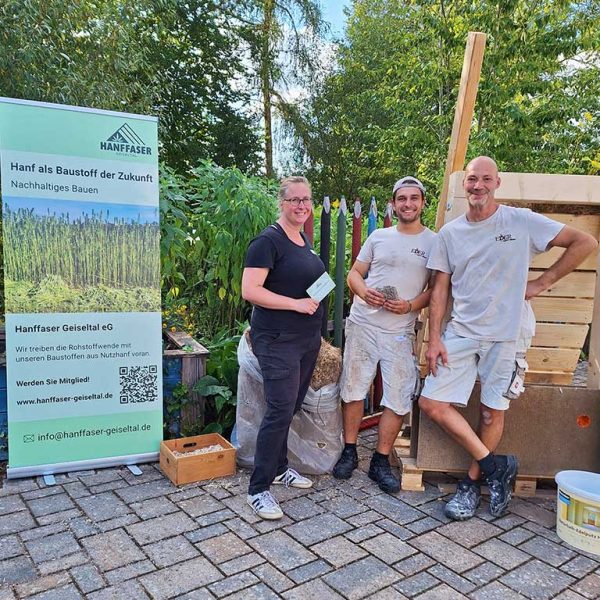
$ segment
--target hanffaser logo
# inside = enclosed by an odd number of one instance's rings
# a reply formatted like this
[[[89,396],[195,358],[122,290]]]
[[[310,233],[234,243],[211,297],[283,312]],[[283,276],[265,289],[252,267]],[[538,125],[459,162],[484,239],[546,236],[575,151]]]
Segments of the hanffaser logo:
[[[152,151],[131,127],[126,122],[121,126],[105,141],[100,141],[100,146],[101,150],[125,154],[129,154],[140,155],[138,154],[150,155]]]
[[[423,258],[427,258],[426,253],[425,251],[417,248],[412,248],[410,251],[410,252],[419,256]]]
[[[496,242],[501,242],[516,241],[516,238],[512,237],[512,234],[508,233],[506,234],[502,234],[495,237]]]

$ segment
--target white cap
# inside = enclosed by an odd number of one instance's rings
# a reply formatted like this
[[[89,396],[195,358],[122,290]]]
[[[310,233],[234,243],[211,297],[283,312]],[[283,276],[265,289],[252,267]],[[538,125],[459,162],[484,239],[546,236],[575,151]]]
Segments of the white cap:
[[[402,188],[409,187],[414,187],[418,188],[422,193],[424,199],[426,191],[421,181],[414,177],[408,176],[400,179],[394,184],[393,189],[392,196],[394,197],[397,190]]]

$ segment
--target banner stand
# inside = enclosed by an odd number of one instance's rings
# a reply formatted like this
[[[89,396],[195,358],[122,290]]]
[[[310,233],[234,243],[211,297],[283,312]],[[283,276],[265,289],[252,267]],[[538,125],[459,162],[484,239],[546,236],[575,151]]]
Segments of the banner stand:
[[[152,453],[125,455],[124,456],[78,461],[74,463],[67,462],[44,465],[38,465],[31,467],[22,467],[12,468],[7,470],[7,479],[13,479],[33,476],[54,474],[112,467],[119,466],[125,466],[155,462],[159,461],[159,452],[150,452]]]
[[[158,146],[158,125],[156,117],[5,98],[0,98],[0,159],[4,269],[8,434],[8,478],[14,478],[156,461],[163,434],[162,379],[162,317],[161,308]]]

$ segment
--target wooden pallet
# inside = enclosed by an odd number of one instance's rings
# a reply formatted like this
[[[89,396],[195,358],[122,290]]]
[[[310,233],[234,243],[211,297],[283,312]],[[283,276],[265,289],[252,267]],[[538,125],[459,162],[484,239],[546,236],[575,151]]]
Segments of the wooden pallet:
[[[424,473],[433,471],[426,471],[416,467],[416,459],[401,454],[401,449],[395,448],[395,455],[402,473],[401,482],[401,489],[404,491],[416,491],[420,492],[424,491],[423,477]],[[525,476],[518,476],[514,488],[513,495],[520,497],[552,497],[556,495],[556,491],[551,489],[538,489],[538,481],[547,480],[547,478],[540,478]],[[456,483],[438,483],[438,489],[445,494],[453,493],[456,489]],[[486,495],[489,493],[486,486],[482,486],[482,494]]]

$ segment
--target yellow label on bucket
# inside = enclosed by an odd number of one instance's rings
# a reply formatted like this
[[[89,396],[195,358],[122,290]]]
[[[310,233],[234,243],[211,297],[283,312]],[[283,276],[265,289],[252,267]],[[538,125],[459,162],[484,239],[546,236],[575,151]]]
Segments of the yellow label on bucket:
[[[600,555],[600,505],[591,500],[580,497],[564,490],[559,487],[558,492],[557,523],[557,533],[560,538],[576,548]]]

